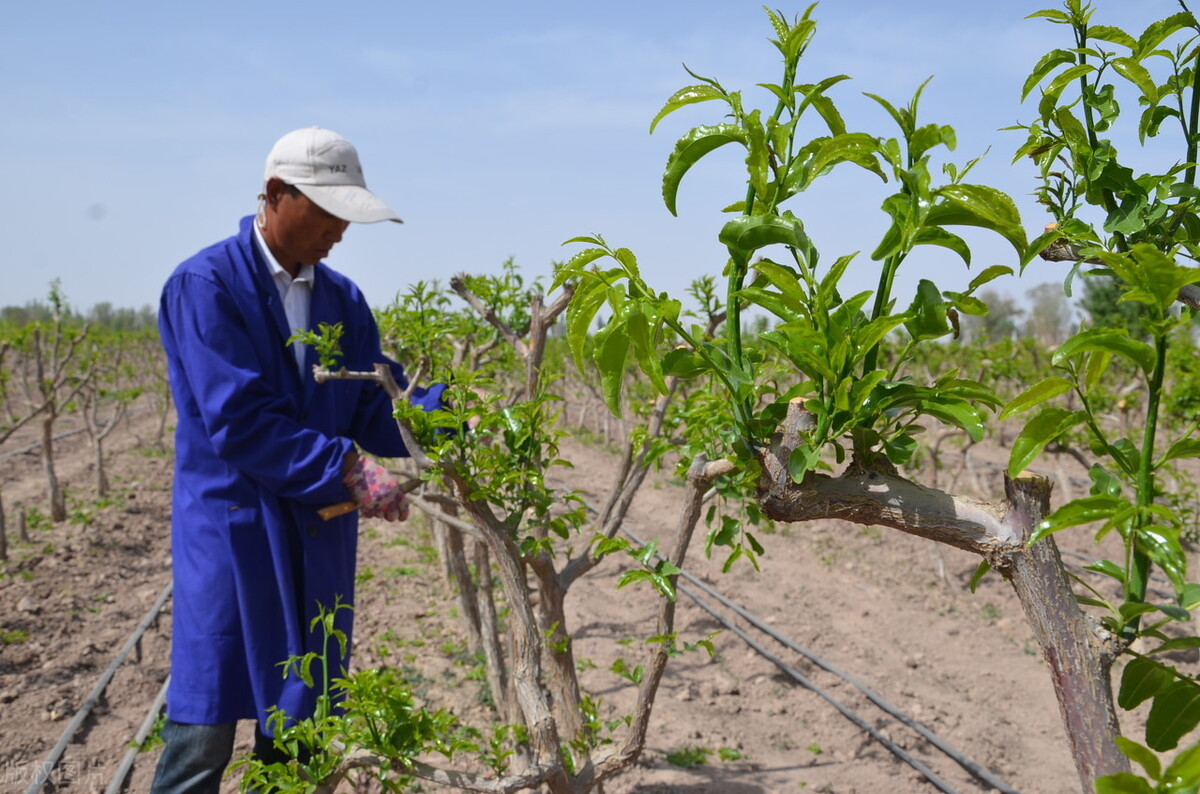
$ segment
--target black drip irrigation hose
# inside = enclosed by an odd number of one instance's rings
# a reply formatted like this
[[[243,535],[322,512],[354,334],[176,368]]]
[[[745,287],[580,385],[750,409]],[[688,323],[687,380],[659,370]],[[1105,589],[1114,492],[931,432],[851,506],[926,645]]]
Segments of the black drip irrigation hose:
[[[123,646],[87,697],[81,707],[66,727],[61,737],[43,762],[38,766],[31,784],[26,790],[24,794],[37,794],[49,779],[74,735],[98,702],[117,670],[138,643],[145,632],[158,616],[163,606],[172,593],[173,581],[167,584],[154,604]]]
[[[105,790],[104,794],[119,794],[124,788],[129,774],[138,755],[142,752],[141,747],[157,722],[165,702],[171,675],[168,675],[162,685],[159,692],[148,711],[139,729],[133,738],[131,745],[123,757],[113,777]]]
[[[879,708],[913,730],[978,780],[1004,794],[1020,794],[1017,790],[1000,780],[989,771],[942,740],[913,718],[897,709],[860,681],[835,667],[801,646],[770,628],[755,616],[686,571],[681,571],[680,575],[745,619],[756,628],[828,672],[851,684]],[[873,728],[849,708],[838,701],[802,674],[768,651],[745,632],[721,615],[685,585],[677,585],[677,589],[686,595],[723,625],[732,631],[749,646],[795,681],[824,699],[855,725],[864,731],[946,794],[958,794],[955,790],[919,761]],[[631,531],[622,526],[622,531],[638,544],[646,544]]]

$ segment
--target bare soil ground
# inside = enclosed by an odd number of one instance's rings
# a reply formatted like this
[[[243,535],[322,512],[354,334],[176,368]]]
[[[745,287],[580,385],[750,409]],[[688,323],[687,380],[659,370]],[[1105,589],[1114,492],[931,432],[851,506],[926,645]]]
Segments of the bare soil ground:
[[[859,680],[1017,791],[1034,794],[1079,790],[1048,675],[1010,587],[993,574],[972,595],[967,585],[978,561],[969,555],[889,530],[823,522],[782,527],[762,539],[767,547],[761,572],[741,563],[722,575],[720,559],[705,560],[698,536],[687,569],[772,627]],[[95,500],[90,454],[82,435],[59,443],[59,474],[70,490],[73,521],[29,528],[30,543],[17,542],[14,503],[45,512],[41,467],[36,452],[0,457],[0,490],[9,518],[10,554],[0,585],[0,792],[22,792],[102,673],[170,579],[169,535],[171,456],[147,444],[155,419],[143,410],[112,438],[110,460],[116,495],[106,504]],[[785,792],[933,792],[933,785],[808,688],[799,685],[683,595],[676,628],[689,643],[716,633],[712,657],[700,650],[673,659],[662,684],[645,753],[631,772],[605,787],[608,794],[673,794]],[[487,707],[456,619],[456,597],[442,579],[425,521],[402,525],[364,523],[360,555],[356,664],[400,666],[429,706],[450,708],[468,723],[484,724]],[[168,671],[170,603],[76,735],[45,791],[103,792]],[[606,713],[618,718],[631,708],[632,687],[609,671],[615,658],[641,662],[639,639],[653,633],[654,600],[649,592],[616,587],[621,564],[613,558],[572,590],[570,620],[585,687],[603,700]],[[815,686],[864,715],[865,723],[930,767],[955,792],[992,790],[947,762],[893,719],[870,709],[863,694],[770,640],[760,640]],[[602,501],[616,462],[610,449],[567,442],[562,451],[576,468],[555,473],[555,485],[582,490],[593,504]],[[675,521],[682,489],[666,475],[646,483],[628,527],[644,538],[666,538]],[[148,791],[156,751],[139,755],[127,791]],[[989,496],[998,493],[998,474],[981,464],[974,475]],[[1094,555],[1085,532],[1059,541]],[[1136,736],[1136,714],[1126,730]],[[13,439],[0,454],[22,445]]]

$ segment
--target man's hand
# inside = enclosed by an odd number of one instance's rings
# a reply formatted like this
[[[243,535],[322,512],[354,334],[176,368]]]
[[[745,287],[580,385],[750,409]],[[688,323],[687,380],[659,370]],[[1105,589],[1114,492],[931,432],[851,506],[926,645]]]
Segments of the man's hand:
[[[372,518],[381,517],[389,521],[403,521],[409,516],[409,509],[405,495],[398,482],[384,467],[366,458],[355,456],[342,478],[357,505],[362,516]]]

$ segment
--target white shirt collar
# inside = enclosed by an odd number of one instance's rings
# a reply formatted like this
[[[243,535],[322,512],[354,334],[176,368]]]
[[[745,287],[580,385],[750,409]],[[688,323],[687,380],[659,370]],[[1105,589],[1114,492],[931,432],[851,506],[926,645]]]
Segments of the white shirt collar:
[[[285,286],[289,284],[294,280],[299,281],[306,281],[311,284],[314,278],[315,267],[307,264],[302,264],[295,279],[280,265],[266,243],[256,221],[252,225],[255,242],[268,266],[269,271],[272,277],[276,282]]]

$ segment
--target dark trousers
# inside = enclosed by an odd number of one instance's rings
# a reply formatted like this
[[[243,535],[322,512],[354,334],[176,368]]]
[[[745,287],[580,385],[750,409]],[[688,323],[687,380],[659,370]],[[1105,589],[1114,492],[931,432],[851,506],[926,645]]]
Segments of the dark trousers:
[[[202,725],[179,723],[168,720],[161,731],[165,745],[156,768],[151,794],[219,794],[221,778],[232,756],[236,727],[235,722],[212,725]],[[289,758],[274,746],[271,738],[262,733],[256,724],[255,734],[254,755],[265,763],[286,762]]]

